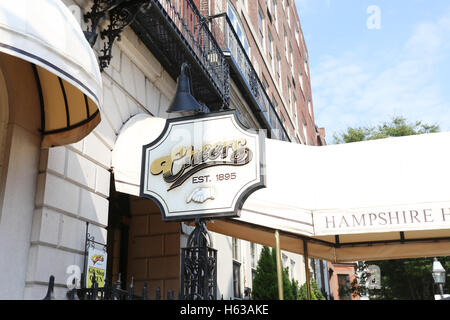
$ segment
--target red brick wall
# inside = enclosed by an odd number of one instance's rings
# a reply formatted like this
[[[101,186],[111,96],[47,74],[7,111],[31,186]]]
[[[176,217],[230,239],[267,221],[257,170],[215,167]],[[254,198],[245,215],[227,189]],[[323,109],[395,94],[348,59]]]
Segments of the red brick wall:
[[[305,59],[307,62],[307,50],[306,45],[302,36],[302,31],[300,26],[299,33],[299,43],[297,43],[296,37],[295,26],[300,24],[294,2],[291,0],[290,7],[283,8],[281,1],[277,1],[277,17],[276,22],[279,28],[275,29],[275,21],[273,18],[272,0],[245,0],[250,4],[247,8],[246,19],[245,14],[237,10],[246,33],[251,49],[251,60],[259,66],[259,75],[261,82],[264,77],[268,84],[268,95],[271,100],[273,95],[278,106],[278,112],[283,115],[286,120],[285,125],[290,135],[294,133],[294,129],[293,125],[289,119],[288,111],[289,107],[288,89],[287,78],[291,83],[291,95],[295,96],[297,103],[297,133],[305,143],[305,138],[303,132],[302,115],[304,116],[307,126],[307,130],[308,144],[316,145],[320,144],[319,138],[316,134],[314,115],[308,63],[305,68]],[[258,35],[258,5],[264,15],[265,26],[264,35],[265,52],[261,52],[257,47]],[[284,29],[286,29],[287,35],[287,42],[292,46],[294,72],[292,74],[290,63],[286,58],[285,49]],[[282,92],[277,91],[274,81],[278,81],[275,70],[276,54],[277,49],[281,59],[281,85],[278,85]],[[273,39],[273,45],[272,66],[266,64],[263,59],[262,55],[266,56],[266,61],[270,64],[268,49],[268,30],[271,34]],[[300,89],[299,75],[302,71],[303,79],[303,90]],[[237,9],[237,2],[242,2],[242,0],[232,0],[228,1]],[[290,10],[291,23],[289,27],[287,16],[286,10]],[[271,23],[267,12],[268,4],[272,17]],[[308,101],[311,100],[311,115],[308,109]],[[251,32],[249,26],[250,24],[255,33],[255,39]],[[285,106],[282,102],[281,96],[285,103]],[[288,46],[288,58],[290,59]],[[294,98],[292,98],[292,104],[294,104]],[[223,0],[225,5],[228,2]],[[294,116],[291,121],[295,121]],[[295,80],[292,84],[292,78]],[[324,134],[324,130],[320,131]]]
[[[289,1],[290,5],[283,7],[282,1],[277,0],[277,10],[276,29],[272,4],[272,0],[193,0],[203,15],[215,14],[225,12],[227,3],[230,3],[237,9],[237,2],[247,4],[246,14],[237,10],[251,49],[251,61],[258,66],[258,75],[261,81],[266,80],[268,85],[268,92],[269,99],[275,98],[278,113],[286,119],[285,126],[290,136],[298,135],[305,143],[302,115],[306,122],[307,143],[311,145],[320,145],[325,143],[324,137],[325,133],[324,129],[316,130],[310,80],[309,65],[304,63],[308,60],[308,53],[302,32],[294,0]],[[265,52],[261,52],[257,47],[258,35],[258,13],[259,7],[263,13],[265,22],[264,39]],[[277,90],[274,82],[278,82],[274,66],[277,49],[281,59],[281,84],[277,84],[281,92]],[[289,80],[291,88],[291,102],[294,108],[294,95],[297,102],[297,120],[292,113],[289,117],[289,97],[287,80]],[[268,34],[269,30],[273,39],[273,45],[272,66],[266,65],[262,56],[266,57],[266,61],[270,64],[268,49]],[[284,30],[286,30],[288,46],[288,59],[286,59]],[[293,58],[293,73],[291,69],[289,44],[292,48]],[[303,91],[301,87],[299,77],[301,71],[303,78]],[[298,43],[296,37],[296,26],[299,26]],[[255,39],[250,30],[250,24],[255,33]],[[269,11],[272,17],[272,23],[269,18],[268,7],[270,5]],[[290,26],[288,22],[288,10],[290,14]],[[309,100],[311,104],[311,113],[308,105]],[[294,125],[296,119],[297,132]]]

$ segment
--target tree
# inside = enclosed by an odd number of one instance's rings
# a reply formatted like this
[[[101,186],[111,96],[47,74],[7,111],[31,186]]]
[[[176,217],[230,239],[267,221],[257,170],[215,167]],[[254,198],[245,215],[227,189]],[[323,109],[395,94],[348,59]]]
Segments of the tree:
[[[381,289],[375,290],[367,290],[372,299],[400,299],[405,300],[434,299],[434,284],[431,273],[433,258],[423,258],[419,259],[409,259],[377,261],[367,261],[363,263],[359,263],[359,269],[360,273],[358,290],[360,294],[366,294],[365,284],[368,276],[364,266],[373,264],[378,265],[381,271]],[[385,122],[380,125],[369,127],[348,128],[346,132],[334,135],[334,142],[337,144],[404,136],[438,132],[440,126],[425,124],[420,121],[413,123],[408,123],[406,119],[402,117],[393,117],[390,122]],[[439,259],[446,270],[450,267],[450,257],[444,257]],[[449,290],[448,284],[446,290]]]
[[[278,300],[278,283],[276,261],[276,254],[275,249],[270,250],[267,246],[264,246],[257,264],[256,273],[253,280],[252,299],[257,300]],[[293,300],[294,296],[288,274],[288,268],[284,268],[282,272],[283,290],[284,300]]]
[[[326,300],[322,293],[318,287],[317,283],[314,278],[311,278],[310,282],[311,288],[311,300]],[[299,289],[298,300],[306,300],[308,299],[307,294],[307,286],[305,282]]]
[[[380,125],[365,127],[348,128],[346,132],[339,133],[333,136],[335,144],[349,143],[370,140],[413,135],[429,133],[434,133],[439,131],[439,126],[432,124],[434,125],[425,124],[420,121],[416,121],[415,123],[408,123],[404,117],[393,117],[390,122],[385,122]]]
[[[360,278],[358,289],[360,294],[368,294],[372,300],[433,300],[435,295],[438,291],[431,274],[432,270],[433,258],[420,258],[416,259],[387,260],[381,261],[368,261],[359,263],[359,268],[362,272]],[[364,269],[365,265],[370,265],[372,264],[379,265],[381,272],[381,288],[368,290],[364,287],[367,280],[367,275]],[[449,271],[450,265],[450,257],[440,257],[439,260],[445,269]],[[444,291],[449,293],[450,286],[446,283]]]

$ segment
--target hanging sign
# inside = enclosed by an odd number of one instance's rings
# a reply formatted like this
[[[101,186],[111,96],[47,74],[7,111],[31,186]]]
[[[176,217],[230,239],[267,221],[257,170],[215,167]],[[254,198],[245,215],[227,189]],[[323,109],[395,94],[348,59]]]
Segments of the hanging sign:
[[[102,249],[97,249],[91,246],[88,251],[87,269],[86,286],[87,288],[91,288],[93,283],[94,277],[95,275],[95,280],[98,284],[98,288],[104,287],[105,281],[106,271],[107,257],[107,253]]]
[[[163,133],[153,142],[143,147],[143,155],[141,177],[140,196],[152,199],[156,202],[162,211],[164,220],[179,221],[192,220],[196,218],[239,216],[239,212],[246,198],[257,189],[265,187],[264,160],[264,138],[261,132],[247,130],[238,120],[234,111],[228,111],[212,114],[167,120]]]

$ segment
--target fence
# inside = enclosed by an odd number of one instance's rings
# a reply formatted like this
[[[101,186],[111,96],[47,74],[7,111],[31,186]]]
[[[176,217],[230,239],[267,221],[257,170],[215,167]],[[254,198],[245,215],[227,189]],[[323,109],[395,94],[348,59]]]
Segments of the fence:
[[[72,289],[67,291],[67,299],[70,300],[149,300],[147,284],[145,283],[140,296],[134,294],[134,279],[132,278],[128,290],[121,289],[121,285],[120,274],[119,275],[119,279],[113,284],[107,281],[105,283],[105,287],[101,288],[98,287],[98,283],[94,279],[92,288],[88,288]],[[49,281],[46,295],[42,300],[55,300],[54,293],[54,285],[55,277],[51,274]],[[176,298],[175,295],[175,291],[166,291],[166,300],[185,300],[181,295],[181,291]],[[162,300],[162,293],[160,287],[155,288],[155,300]],[[244,288],[248,290],[245,294],[244,300],[250,300],[250,288]],[[231,298],[230,296],[230,300],[241,300],[243,299]],[[224,300],[223,294],[220,300]]]
[[[105,281],[105,286],[100,288],[94,277],[92,288],[69,289],[67,292],[67,299],[70,300],[149,300],[147,284],[145,283],[141,292],[141,295],[136,295],[134,291],[134,281],[133,276],[127,290],[121,289],[121,285],[120,274],[118,279],[114,284],[110,281]],[[54,286],[55,278],[52,274],[49,279],[47,293],[43,300],[55,300],[54,293]],[[157,287],[155,291],[155,300],[162,300],[162,295],[160,287]],[[175,300],[175,292],[173,291],[167,291],[166,300]],[[180,294],[177,299],[181,300]]]

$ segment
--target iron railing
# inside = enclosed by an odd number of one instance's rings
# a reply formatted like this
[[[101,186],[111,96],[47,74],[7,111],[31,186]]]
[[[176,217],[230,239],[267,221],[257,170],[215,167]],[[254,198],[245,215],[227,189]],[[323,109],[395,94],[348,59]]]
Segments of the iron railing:
[[[66,295],[68,300],[151,300],[148,294],[147,284],[145,282],[140,295],[135,294],[133,276],[127,291],[123,289],[119,274],[118,280],[114,283],[107,281],[105,283],[105,287],[98,287],[98,284],[94,278],[92,288],[75,288],[67,291]],[[174,290],[167,290],[166,296],[166,300],[196,300],[196,298],[192,296],[183,297],[182,291],[179,292],[177,297]],[[47,288],[47,292],[43,300],[55,300],[54,291],[55,281],[55,277],[51,274]],[[160,286],[155,289],[155,300],[162,300],[163,298]],[[243,300],[250,300],[250,290],[248,295]],[[216,294],[210,297],[213,299],[217,299]],[[236,300],[236,298],[230,297],[229,300]],[[220,300],[224,300],[223,293]]]
[[[208,28],[205,20],[192,0],[153,0],[159,3],[173,22],[178,28],[187,43],[199,61],[207,71],[208,75],[214,84],[216,88],[224,98],[228,108],[229,100],[229,66],[226,62],[225,57],[215,39]]]
[[[231,67],[235,76],[237,81],[245,85],[249,94],[247,96],[252,103],[257,107],[256,111],[262,115],[262,119],[270,130],[270,137],[280,140],[287,141],[291,141],[285,128],[278,115],[276,109],[271,102],[264,87],[255,70],[252,63],[245,50],[233,26],[226,13],[222,13],[208,18],[210,31],[213,35],[225,54],[231,62]]]
[[[137,18],[132,26],[152,52],[156,52],[156,56],[172,76],[177,77],[182,63],[187,62],[192,65],[193,79],[194,92],[197,100],[204,102],[212,110],[229,109],[229,66],[223,53],[209,29],[205,20],[192,0],[148,0],[153,6],[144,13],[138,13]],[[221,98],[219,99],[210,92],[214,91]]]
[[[141,292],[141,295],[135,294],[134,283],[134,279],[132,278],[127,290],[121,289],[122,285],[119,274],[118,280],[113,283],[109,281],[105,281],[105,287],[99,287],[95,279],[93,278],[92,287],[88,288],[75,288],[67,291],[67,299],[70,300],[149,300],[147,284],[145,282]],[[54,293],[54,288],[55,276],[50,275],[46,296],[42,300],[55,300]],[[175,297],[175,291],[167,290],[166,300],[181,300],[181,291],[177,297]],[[162,300],[162,295],[160,287],[155,288],[155,300]]]

